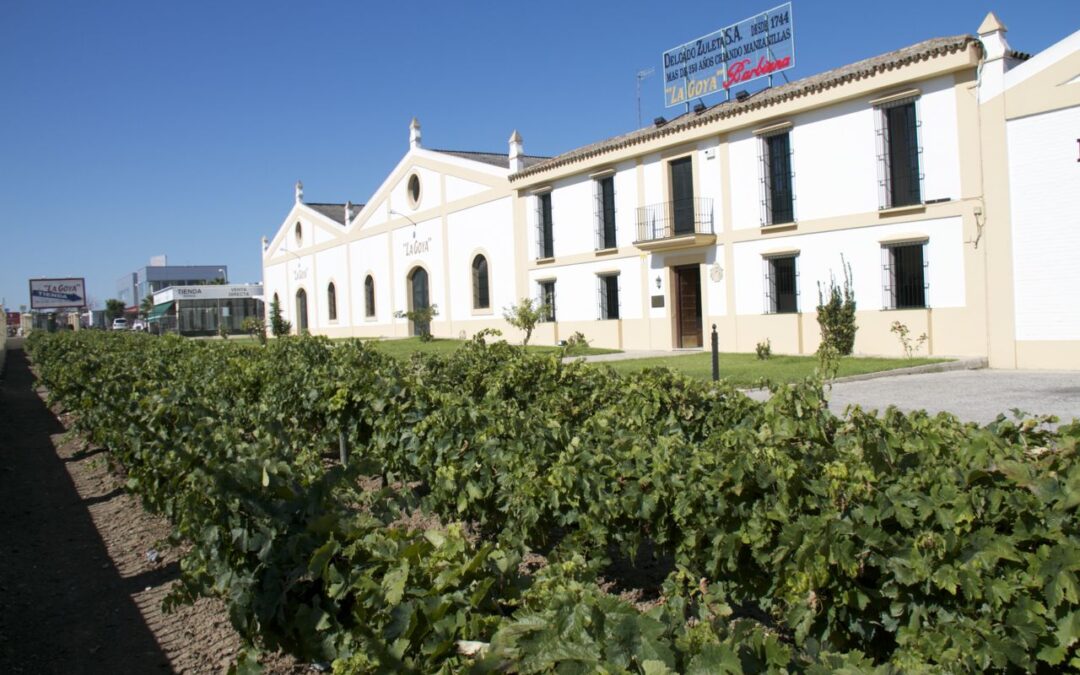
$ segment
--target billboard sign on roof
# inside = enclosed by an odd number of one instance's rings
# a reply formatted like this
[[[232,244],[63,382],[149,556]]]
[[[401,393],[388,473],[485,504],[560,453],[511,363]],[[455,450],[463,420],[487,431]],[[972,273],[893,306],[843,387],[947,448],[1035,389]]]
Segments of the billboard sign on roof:
[[[85,282],[83,278],[52,278],[48,279],[29,279],[29,285],[31,304],[32,309],[80,308],[87,306],[85,287]]]
[[[664,52],[663,63],[665,102],[666,107],[689,103],[693,100],[790,69],[795,63],[792,11],[792,3],[788,2]]]

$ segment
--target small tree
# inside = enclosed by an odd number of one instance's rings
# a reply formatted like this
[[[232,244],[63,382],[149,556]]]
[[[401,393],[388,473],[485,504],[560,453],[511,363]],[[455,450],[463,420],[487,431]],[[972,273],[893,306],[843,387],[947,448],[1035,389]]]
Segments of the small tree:
[[[283,318],[279,301],[275,295],[271,303],[270,312],[270,317],[271,331],[274,337],[281,337],[289,334],[291,330],[291,323]]]
[[[827,294],[823,291],[822,284],[818,282],[819,302],[817,309],[817,318],[821,333],[821,349],[827,346],[839,356],[849,356],[853,351],[857,328],[855,319],[856,307],[852,285],[850,265],[841,257],[842,267],[844,271],[844,283],[842,288],[837,286],[835,278],[831,275]]]
[[[419,333],[420,340],[425,342],[433,340],[430,328],[431,321],[438,315],[437,305],[432,304],[428,306],[408,311],[397,311],[394,316],[398,318],[406,318],[413,323]]]
[[[265,322],[257,317],[249,316],[243,320],[241,328],[246,332],[258,340],[260,344],[265,345],[267,341],[267,332]]]
[[[547,320],[550,315],[550,306],[528,298],[522,298],[519,303],[503,310],[503,317],[510,325],[525,332],[525,337],[522,345],[527,345],[532,334],[538,323]]]
[[[140,305],[139,312],[140,318],[146,320],[152,311],[154,306],[153,298],[153,294],[148,294],[142,301]]]
[[[105,313],[107,321],[110,323],[115,319],[123,316],[125,308],[125,304],[120,299],[110,299],[106,301]]]

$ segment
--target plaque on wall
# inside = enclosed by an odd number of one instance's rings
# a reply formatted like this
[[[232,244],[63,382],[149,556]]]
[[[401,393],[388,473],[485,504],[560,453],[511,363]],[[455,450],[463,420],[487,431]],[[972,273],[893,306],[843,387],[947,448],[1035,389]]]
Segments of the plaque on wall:
[[[651,295],[651,308],[664,308],[664,295]]]

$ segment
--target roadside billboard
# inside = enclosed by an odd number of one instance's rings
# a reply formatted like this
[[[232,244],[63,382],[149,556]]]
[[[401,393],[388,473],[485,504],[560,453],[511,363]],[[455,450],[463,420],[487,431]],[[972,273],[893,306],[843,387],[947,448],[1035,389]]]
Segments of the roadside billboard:
[[[663,63],[665,102],[666,107],[689,103],[693,100],[790,69],[795,64],[792,4],[788,2],[664,52]]]
[[[85,282],[83,278],[52,278],[48,279],[29,279],[31,308],[36,310],[45,309],[72,308],[85,307],[87,303],[85,288]]]

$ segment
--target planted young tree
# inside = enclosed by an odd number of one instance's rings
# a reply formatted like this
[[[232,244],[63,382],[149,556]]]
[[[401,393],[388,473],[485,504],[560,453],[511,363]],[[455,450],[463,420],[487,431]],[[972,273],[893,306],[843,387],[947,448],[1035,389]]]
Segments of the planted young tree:
[[[504,308],[503,317],[510,325],[525,332],[525,337],[522,345],[527,345],[537,324],[547,319],[550,315],[550,305],[540,303],[530,298],[522,298],[519,303],[508,308]]]
[[[821,344],[818,352],[832,352],[840,356],[850,355],[853,351],[857,328],[855,319],[856,304],[852,287],[851,268],[841,255],[842,266],[844,273],[844,282],[842,287],[837,285],[835,279],[831,274],[827,293],[818,282],[819,302],[817,309],[817,318],[821,333]]]
[[[283,318],[279,301],[275,295],[271,303],[270,312],[270,319],[271,331],[274,337],[281,337],[289,334],[291,330],[291,323]]]
[[[393,315],[397,318],[405,318],[412,322],[418,330],[420,340],[424,342],[432,341],[433,337],[431,333],[430,326],[431,322],[438,314],[437,305],[432,304],[428,306],[408,311],[398,311]]]

